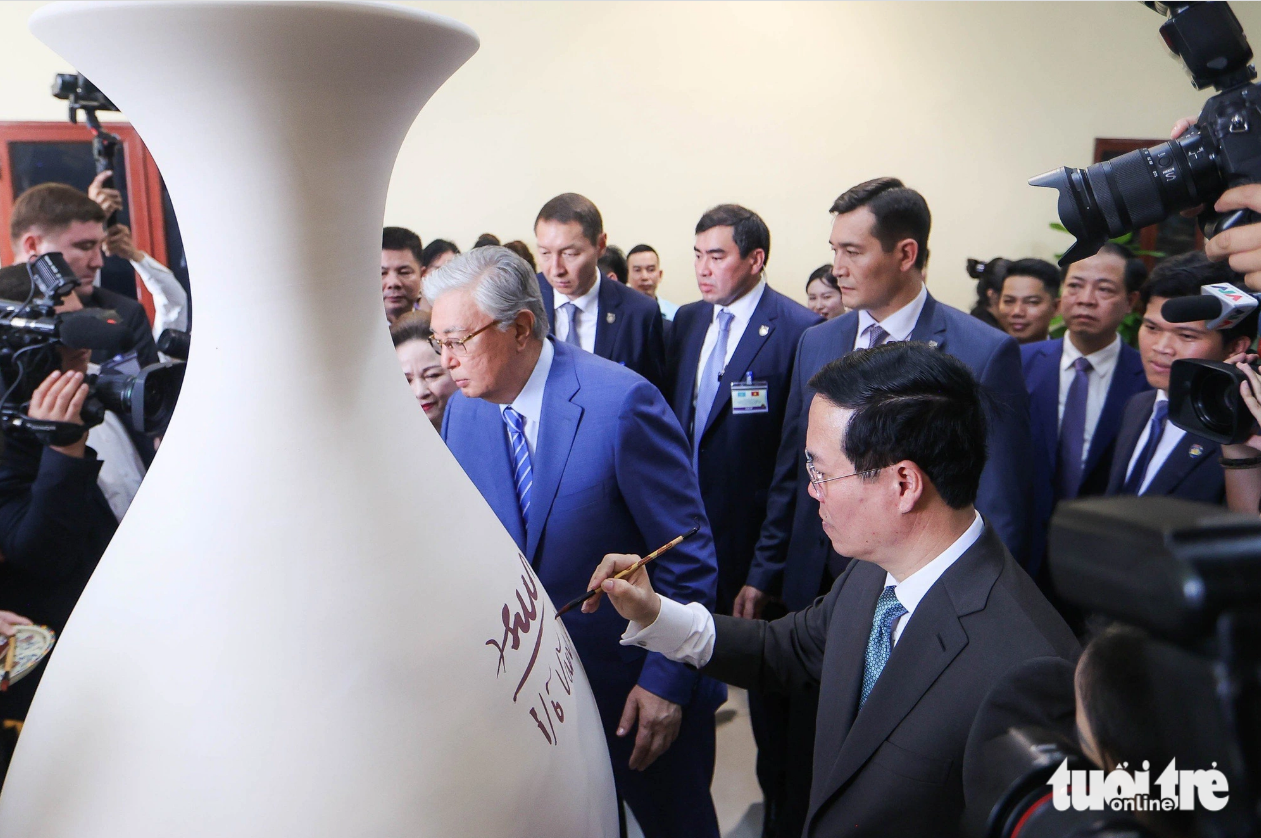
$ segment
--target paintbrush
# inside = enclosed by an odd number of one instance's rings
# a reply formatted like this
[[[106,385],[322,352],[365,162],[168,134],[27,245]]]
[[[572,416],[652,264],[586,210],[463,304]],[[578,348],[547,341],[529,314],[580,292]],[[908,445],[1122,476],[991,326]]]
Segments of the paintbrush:
[[[649,562],[676,546],[687,538],[699,532],[699,526],[694,526],[691,530],[677,537],[618,573],[611,578],[618,579],[623,579],[641,568]],[[600,592],[602,588],[598,587],[589,591],[566,604],[555,613],[557,617],[582,604]]]
[[[6,692],[9,685],[11,673],[15,664],[15,653],[17,642],[16,633],[8,638],[3,675],[0,679],[0,692]]]

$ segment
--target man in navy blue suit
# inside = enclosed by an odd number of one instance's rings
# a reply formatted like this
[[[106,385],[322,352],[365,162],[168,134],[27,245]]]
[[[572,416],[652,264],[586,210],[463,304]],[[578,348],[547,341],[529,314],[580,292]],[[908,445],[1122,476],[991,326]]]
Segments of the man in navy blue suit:
[[[1125,405],[1134,394],[1150,389],[1137,351],[1123,342],[1116,330],[1137,301],[1139,292],[1127,290],[1142,282],[1127,282],[1127,276],[1147,272],[1141,261],[1119,245],[1108,244],[1093,256],[1071,264],[1064,271],[1060,308],[1067,327],[1066,337],[1021,346],[1026,386],[1030,397],[1030,418],[1035,457],[1033,461],[1035,525],[1029,571],[1036,576],[1044,558],[1046,529],[1055,505],[1060,499],[1103,494],[1107,487],[1115,443]],[[1020,269],[1058,287],[1061,275],[1054,266],[1041,260],[1014,261],[1007,276]]]
[[[567,192],[548,201],[539,212],[534,226],[541,274],[539,283],[544,309],[556,339],[628,367],[659,387],[664,385],[665,365],[664,332],[661,311],[653,300],[623,284],[601,277],[598,262],[608,244],[599,210],[587,197]]]
[[[1256,317],[1251,317],[1232,329],[1217,331],[1207,329],[1204,321],[1172,324],[1164,319],[1161,309],[1167,299],[1199,294],[1202,284],[1231,283],[1243,287],[1243,277],[1223,262],[1211,263],[1202,252],[1195,251],[1167,259],[1157,266],[1139,293],[1146,308],[1139,334],[1139,350],[1148,383],[1156,389],[1134,395],[1124,410],[1106,494],[1111,495],[1163,495],[1220,504],[1224,498],[1224,481],[1219,444],[1186,431],[1168,421],[1168,392],[1170,367],[1175,359],[1196,358],[1218,361],[1245,350],[1256,336]]]
[[[745,581],[766,511],[766,500],[775,465],[797,344],[803,331],[823,319],[767,286],[763,270],[769,257],[770,234],[766,224],[754,211],[729,203],[709,209],[695,226],[694,267],[702,301],[680,307],[676,314],[668,355],[674,373],[666,391],[676,416],[687,433],[708,517],[713,528],[719,569],[717,613],[728,614]],[[757,774],[765,799],[764,817],[771,826],[776,821],[787,777],[778,699],[750,693],[750,714],[758,747]]]
[[[448,402],[441,435],[533,567],[554,603],[564,603],[584,592],[600,559],[610,551],[644,554],[698,525],[699,532],[649,565],[657,590],[678,600],[713,607],[717,572],[713,541],[682,430],[659,391],[639,375],[548,335],[540,287],[526,262],[505,247],[484,247],[460,256],[425,280],[436,350],[461,391]],[[646,836],[719,836],[710,790],[714,765],[715,709],[725,698],[725,687],[659,655],[618,645],[622,627],[616,618],[572,611],[564,619],[589,678],[603,722],[619,794],[629,804]]]
[[[767,512],[745,587],[737,597],[733,612],[736,617],[758,618],[773,595],[778,594],[789,610],[799,611],[828,589],[850,560],[835,553],[821,525],[818,502],[809,495],[810,480],[804,453],[808,412],[814,393],[807,381],[827,363],[856,349],[909,340],[927,343],[962,360],[971,369],[990,399],[986,458],[975,506],[1019,562],[1027,561],[1031,503],[1031,480],[1027,464],[1030,443],[1027,394],[1024,389],[1018,346],[1013,338],[935,300],[927,291],[923,277],[931,219],[924,197],[890,176],[865,182],[843,193],[830,207],[834,217],[830,239],[834,257],[833,271],[848,313],[806,330],[798,347],[775,472],[768,498]],[[809,789],[809,766],[818,694],[794,695],[787,725],[795,759],[790,767],[803,773],[791,787]],[[800,799],[786,803],[780,829],[789,832],[804,825],[804,803]]]

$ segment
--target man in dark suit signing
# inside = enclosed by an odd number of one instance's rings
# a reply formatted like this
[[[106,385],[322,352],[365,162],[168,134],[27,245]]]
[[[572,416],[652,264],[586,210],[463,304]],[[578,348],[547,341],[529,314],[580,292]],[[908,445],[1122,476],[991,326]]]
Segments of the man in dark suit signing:
[[[539,266],[539,287],[550,327],[557,340],[603,357],[637,372],[660,389],[664,386],[665,365],[664,328],[660,309],[652,299],[621,283],[602,277],[597,263],[608,245],[601,214],[589,198],[573,193],[564,193],[547,202],[536,217],[535,229]]]
[[[970,727],[990,688],[1020,664],[1034,658],[1072,659],[1079,650],[1072,634],[973,505],[985,458],[986,418],[978,385],[963,362],[921,344],[901,343],[852,353],[827,365],[809,380],[813,389],[806,440],[807,464],[823,527],[838,553],[856,558],[838,578],[827,595],[805,609],[772,622],[711,615],[702,605],[664,601],[641,570],[623,581],[609,578],[635,561],[633,556],[607,556],[591,580],[630,622],[622,643],[652,649],[701,668],[702,673],[751,689],[793,691],[817,686],[819,702],[812,786],[804,836],[955,836],[964,804],[961,766]],[[594,611],[598,598],[583,607]]]
[[[1179,428],[1168,420],[1170,366],[1177,359],[1194,358],[1218,361],[1247,350],[1257,333],[1257,319],[1251,316],[1230,330],[1208,330],[1204,321],[1175,324],[1164,319],[1161,308],[1168,299],[1199,294],[1202,285],[1228,283],[1243,287],[1243,277],[1223,262],[1210,262],[1202,252],[1195,251],[1166,259],[1157,266],[1139,292],[1146,309],[1139,333],[1139,350],[1148,382],[1154,389],[1132,396],[1122,416],[1107,491],[1108,495],[1163,495],[1220,504],[1226,491],[1219,444]]]

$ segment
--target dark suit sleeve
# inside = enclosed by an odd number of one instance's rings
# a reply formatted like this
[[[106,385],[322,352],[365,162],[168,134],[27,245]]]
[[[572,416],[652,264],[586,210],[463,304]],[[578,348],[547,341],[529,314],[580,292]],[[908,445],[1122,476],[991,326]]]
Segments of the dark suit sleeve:
[[[92,535],[90,509],[95,501],[93,494],[99,494],[97,483],[101,462],[92,450],[83,458],[68,456],[44,447],[34,480],[28,483],[5,464],[0,465],[0,551],[5,562],[37,578],[52,582],[62,581],[76,570]]]
[[[1025,567],[1029,557],[1029,531],[1032,520],[1032,471],[1027,461],[1033,450],[1030,429],[1028,394],[1025,388],[1020,351],[1014,339],[1005,338],[986,366],[980,381],[994,401],[987,413],[989,424],[987,436],[987,462],[980,479],[976,505],[1018,562]]]
[[[645,350],[645,371],[644,376],[664,394],[668,394],[667,385],[667,364],[663,320],[659,307],[654,306],[654,310],[649,320],[649,325]]]
[[[152,327],[142,306],[138,304],[134,307],[129,307],[127,315],[127,326],[133,337],[138,360],[142,367],[160,362],[152,332]]]
[[[680,603],[699,602],[712,610],[716,599],[717,565],[712,535],[688,455],[688,446],[676,419],[659,392],[646,382],[640,382],[629,391],[620,411],[615,463],[618,485],[635,522],[650,550],[699,525],[699,532],[648,565],[655,591]],[[690,701],[699,675],[695,670],[652,652],[645,661],[637,684],[666,700],[683,705]]]
[[[781,587],[795,509],[797,486],[798,459],[802,451],[801,439],[803,430],[800,426],[802,414],[805,382],[801,381],[803,332],[795,353],[791,384],[786,405],[778,453],[771,483],[768,489],[766,514],[747,578],[746,584],[765,593],[778,594]]]
[[[743,619],[715,614],[715,642],[710,660],[700,671],[706,675],[732,685],[761,692],[799,692],[820,682],[829,620],[840,590],[850,573],[847,569],[829,592],[806,608],[773,621]]]

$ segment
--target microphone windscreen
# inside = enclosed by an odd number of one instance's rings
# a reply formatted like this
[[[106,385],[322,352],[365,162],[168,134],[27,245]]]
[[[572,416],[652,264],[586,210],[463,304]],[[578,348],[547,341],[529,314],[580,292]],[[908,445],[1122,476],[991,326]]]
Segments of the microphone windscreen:
[[[1161,315],[1167,321],[1173,323],[1180,323],[1215,319],[1224,312],[1225,308],[1223,302],[1214,296],[1206,294],[1167,299],[1161,308]]]
[[[131,349],[133,343],[130,332],[126,326],[120,322],[110,319],[105,319],[88,312],[80,312],[62,315],[59,333],[60,343],[71,349],[81,349],[104,350],[115,354]]]

